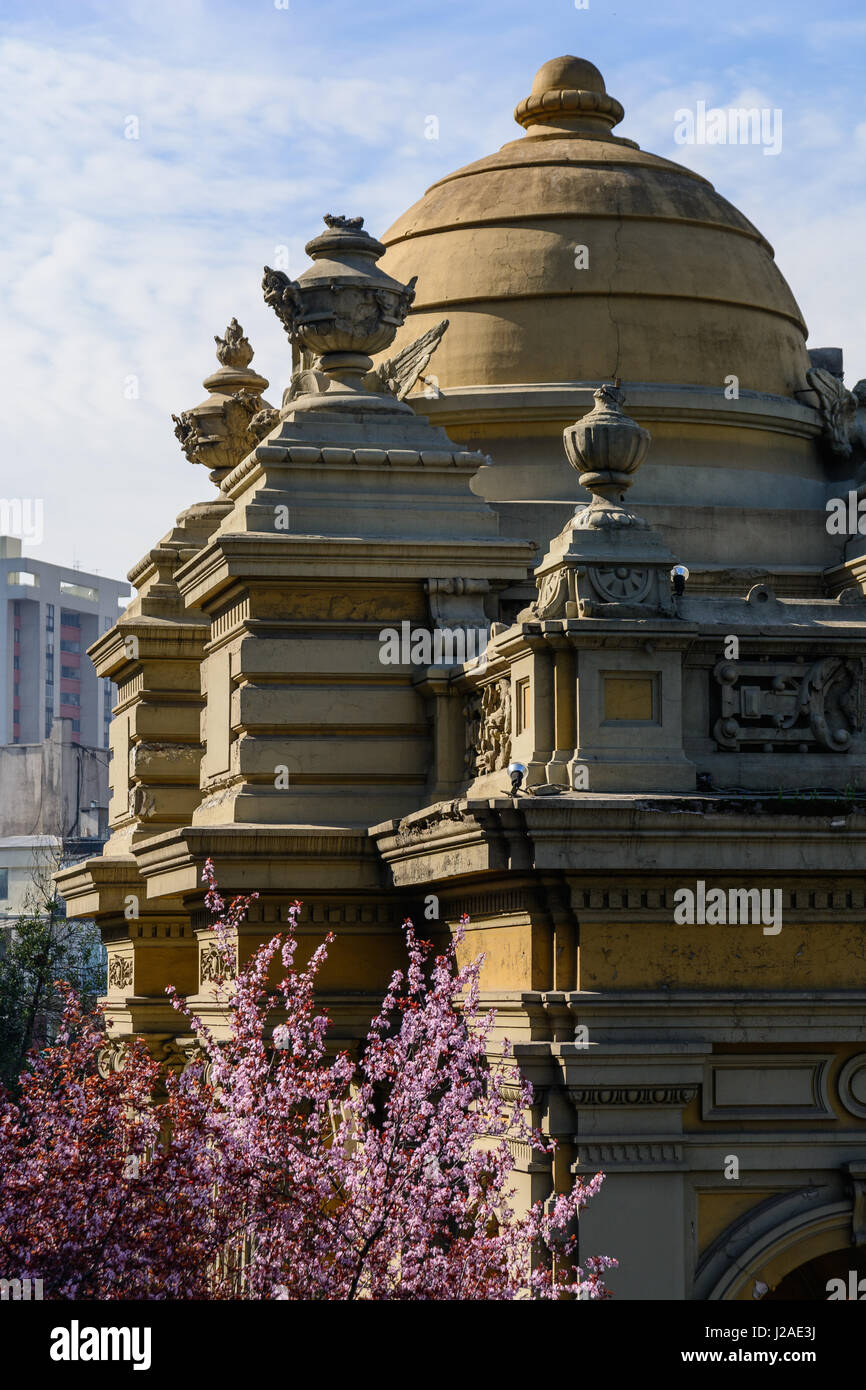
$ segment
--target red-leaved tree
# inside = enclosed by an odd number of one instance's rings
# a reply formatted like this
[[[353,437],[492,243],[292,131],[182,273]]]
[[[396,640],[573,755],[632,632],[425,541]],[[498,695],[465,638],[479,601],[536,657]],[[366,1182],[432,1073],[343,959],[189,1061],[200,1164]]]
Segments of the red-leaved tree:
[[[333,937],[329,936],[303,969],[295,967],[297,903],[285,933],[258,949],[247,966],[235,973],[234,931],[248,911],[249,897],[222,902],[210,860],[205,869],[216,949],[222,958],[224,981],[217,994],[231,1024],[221,1041],[170,992],[196,1043],[190,1066],[162,1078],[143,1041],[129,1043],[121,1070],[102,1075],[97,1062],[107,1039],[100,1015],[84,1015],[70,992],[57,1044],[33,1056],[16,1100],[0,1099],[0,1263],[5,1277],[42,1278],[45,1298],[512,1299],[519,1296],[596,1298],[608,1296],[600,1276],[616,1261],[604,1256],[577,1259],[577,1217],[603,1181],[602,1174],[526,1214],[514,1212],[511,1182],[515,1141],[549,1154],[551,1146],[528,1127],[531,1087],[520,1078],[507,1046],[490,1062],[492,1018],[478,1009],[480,959],[460,968],[454,943],[440,956],[405,923],[408,966],[395,974],[358,1057],[326,1053],[327,1017],[316,1007],[315,982]],[[275,992],[268,980],[279,963],[282,979]]]

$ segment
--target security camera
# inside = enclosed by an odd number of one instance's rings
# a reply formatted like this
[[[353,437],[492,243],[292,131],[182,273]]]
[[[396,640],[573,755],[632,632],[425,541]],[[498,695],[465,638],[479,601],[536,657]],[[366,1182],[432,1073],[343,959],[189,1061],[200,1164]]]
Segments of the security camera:
[[[523,779],[526,774],[527,770],[526,766],[518,762],[511,762],[508,767],[508,772],[511,779],[511,783],[512,793],[515,794],[520,790]]]

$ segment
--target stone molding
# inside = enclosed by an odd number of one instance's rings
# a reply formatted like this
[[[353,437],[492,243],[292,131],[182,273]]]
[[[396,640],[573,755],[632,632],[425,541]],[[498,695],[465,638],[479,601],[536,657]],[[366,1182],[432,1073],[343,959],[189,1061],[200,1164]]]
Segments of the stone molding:
[[[621,1170],[637,1166],[650,1166],[657,1171],[672,1167],[681,1168],[685,1166],[683,1144],[664,1139],[656,1141],[643,1138],[636,1140],[615,1138],[586,1141],[578,1136],[577,1140],[579,1155],[569,1169],[575,1176],[585,1174],[588,1169],[596,1170],[600,1168]]]
[[[567,1086],[568,1095],[575,1108],[590,1107],[629,1106],[685,1107],[694,1099],[698,1090],[698,1086],[630,1086],[626,1085],[604,1086],[582,1086],[573,1084]]]
[[[852,1225],[852,1244],[856,1247],[866,1246],[866,1161],[854,1161],[846,1164],[853,1198]]]
[[[750,1055],[736,1054],[714,1057],[707,1062],[705,1082],[702,1088],[702,1118],[706,1121],[766,1121],[787,1120],[834,1121],[838,1119],[829,1102],[828,1077],[835,1054],[773,1054],[762,1052]],[[781,1086],[788,1085],[790,1097],[787,1102],[782,1096]],[[733,1087],[733,1096],[725,1101],[724,1087]],[[787,1083],[781,1080],[780,1073],[787,1073]]]
[[[866,1051],[849,1059],[842,1068],[837,1080],[837,1087],[840,1100],[848,1111],[859,1118],[866,1119]]]
[[[463,450],[431,449],[417,449],[405,447],[353,447],[333,445],[300,444],[284,445],[272,441],[260,445],[237,465],[222,481],[221,490],[230,497],[239,493],[262,463],[347,466],[378,471],[384,467],[395,469],[411,468],[454,469],[475,474],[483,461],[483,455]]]

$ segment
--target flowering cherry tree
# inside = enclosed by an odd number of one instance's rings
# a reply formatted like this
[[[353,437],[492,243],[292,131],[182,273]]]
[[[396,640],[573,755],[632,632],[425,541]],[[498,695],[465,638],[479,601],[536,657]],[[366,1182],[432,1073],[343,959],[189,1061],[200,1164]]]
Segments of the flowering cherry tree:
[[[42,1277],[45,1296],[65,1298],[499,1299],[607,1296],[601,1274],[616,1261],[604,1256],[577,1259],[577,1217],[602,1183],[602,1175],[518,1216],[510,1184],[515,1141],[549,1154],[551,1146],[528,1128],[531,1088],[518,1074],[507,1045],[490,1061],[493,1018],[478,1009],[480,960],[459,967],[456,940],[440,955],[405,922],[407,967],[395,973],[358,1056],[327,1051],[328,1020],[315,1001],[315,982],[333,939],[330,935],[302,968],[296,965],[298,903],[292,906],[286,931],[258,949],[247,966],[236,972],[234,933],[249,908],[249,897],[223,903],[210,860],[205,869],[215,942],[224,967],[216,998],[230,1026],[220,1039],[170,990],[195,1042],[192,1064],[163,1078],[142,1040],[129,1044],[122,1069],[102,1077],[97,1063],[106,1038],[99,1015],[84,1015],[70,993],[57,1045],[35,1056],[17,1097],[0,1104],[0,1253],[5,1275]]]

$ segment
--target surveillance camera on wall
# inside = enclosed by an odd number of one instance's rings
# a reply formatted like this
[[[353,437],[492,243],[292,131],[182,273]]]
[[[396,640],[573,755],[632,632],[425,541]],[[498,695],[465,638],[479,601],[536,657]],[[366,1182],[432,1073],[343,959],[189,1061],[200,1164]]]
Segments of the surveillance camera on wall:
[[[516,794],[521,789],[521,785],[526,774],[527,770],[526,766],[518,762],[511,762],[508,767],[508,771],[511,781],[512,794]]]

